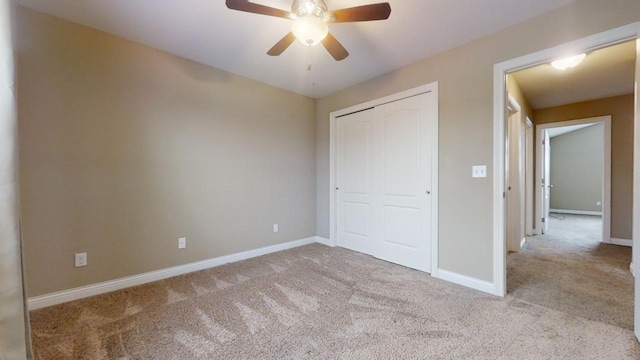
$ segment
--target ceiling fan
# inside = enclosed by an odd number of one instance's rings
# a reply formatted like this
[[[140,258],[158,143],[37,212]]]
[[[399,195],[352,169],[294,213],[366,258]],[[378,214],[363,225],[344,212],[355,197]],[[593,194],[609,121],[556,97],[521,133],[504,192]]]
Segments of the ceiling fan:
[[[337,23],[380,20],[386,19],[390,16],[391,10],[389,3],[380,3],[329,11],[324,0],[294,0],[292,5],[291,12],[254,3],[247,0],[226,0],[226,5],[229,9],[289,19],[294,20],[291,31],[272,47],[266,54],[273,56],[277,56],[284,52],[296,39],[309,46],[317,45],[320,41],[336,61],[344,60],[349,54],[345,48],[329,32],[327,23]]]

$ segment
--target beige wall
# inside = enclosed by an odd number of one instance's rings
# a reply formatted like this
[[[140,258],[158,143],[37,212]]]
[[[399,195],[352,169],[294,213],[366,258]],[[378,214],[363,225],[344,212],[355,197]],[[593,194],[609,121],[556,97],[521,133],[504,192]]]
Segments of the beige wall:
[[[550,207],[554,209],[602,212],[602,206],[597,206],[597,201],[602,202],[604,153],[604,125],[600,123],[586,128],[551,138],[550,145],[550,183],[554,186],[551,192]]]
[[[627,239],[632,239],[632,214],[633,170],[633,142],[634,120],[634,94],[549,108],[534,111],[533,120],[535,124],[541,124],[607,115],[612,115],[611,134],[612,145],[611,164],[611,234],[612,238]]]
[[[24,239],[29,296],[33,296],[308,237],[315,235],[315,100],[274,88],[91,29],[20,7],[18,14],[19,32],[19,119]],[[73,268],[73,253],[88,252],[88,267]],[[177,250],[177,238],[187,237],[187,250]],[[273,223],[280,224],[280,233],[273,233]]]
[[[0,118],[0,359],[26,359],[32,357],[28,333],[28,324],[24,299],[21,255],[18,201],[18,156],[16,105],[16,99],[14,91],[15,81],[15,75],[12,34],[14,30],[12,18],[13,4],[10,0],[0,0],[0,60]]]
[[[547,14],[410,65],[318,100],[317,105],[317,164],[316,229],[318,236],[329,237],[329,112],[435,81],[439,82],[439,108],[440,112],[439,145],[440,166],[439,223],[439,262],[442,269],[488,281],[493,281],[492,194],[493,176],[483,179],[471,179],[471,165],[487,164],[489,175],[493,170],[493,74],[494,64],[640,20],[640,2],[636,0],[581,0]],[[446,28],[441,35],[446,37]]]

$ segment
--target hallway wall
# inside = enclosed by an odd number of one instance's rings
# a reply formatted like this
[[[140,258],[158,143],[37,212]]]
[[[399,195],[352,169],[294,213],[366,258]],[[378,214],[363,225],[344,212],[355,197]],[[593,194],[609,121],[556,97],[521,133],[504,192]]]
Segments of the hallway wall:
[[[550,206],[552,209],[586,211],[593,212],[602,212],[602,205],[598,206],[597,202],[602,201],[604,154],[604,124],[600,123],[585,128],[551,138],[550,144],[551,152],[551,173],[550,180],[554,187],[551,192]]]

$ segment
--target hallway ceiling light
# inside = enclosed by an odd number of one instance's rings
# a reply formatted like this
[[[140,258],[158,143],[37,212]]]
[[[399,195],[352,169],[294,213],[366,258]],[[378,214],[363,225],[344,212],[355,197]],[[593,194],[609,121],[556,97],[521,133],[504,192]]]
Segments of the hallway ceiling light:
[[[576,66],[582,62],[586,56],[586,52],[581,54],[572,56],[556,60],[550,63],[555,68],[559,70],[566,70],[572,68]]]

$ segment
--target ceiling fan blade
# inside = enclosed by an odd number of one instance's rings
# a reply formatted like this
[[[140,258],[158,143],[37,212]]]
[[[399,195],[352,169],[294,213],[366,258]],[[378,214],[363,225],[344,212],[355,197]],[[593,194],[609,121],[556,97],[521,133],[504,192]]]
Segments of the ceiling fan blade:
[[[267,52],[268,55],[273,56],[278,56],[284,52],[295,40],[296,39],[292,32],[290,32],[286,35]]]
[[[292,17],[290,12],[262,5],[253,3],[247,0],[226,0],[226,5],[229,9],[241,11],[258,14],[290,19]]]
[[[341,22],[348,22],[367,21],[388,19],[391,12],[391,8],[389,3],[380,3],[376,4],[373,4],[338,10],[329,12],[336,18],[332,22],[340,23]]]
[[[329,33],[322,41],[323,45],[336,61],[340,61],[346,58],[349,54],[342,44],[337,40]]]

